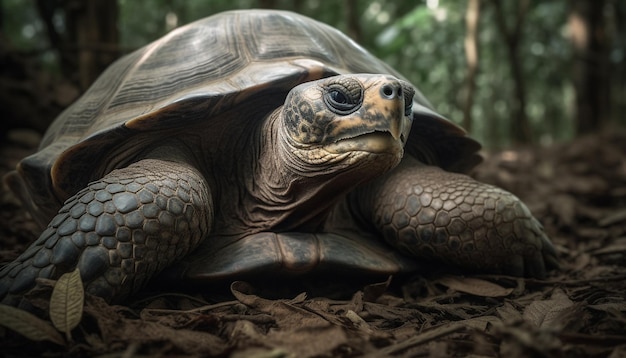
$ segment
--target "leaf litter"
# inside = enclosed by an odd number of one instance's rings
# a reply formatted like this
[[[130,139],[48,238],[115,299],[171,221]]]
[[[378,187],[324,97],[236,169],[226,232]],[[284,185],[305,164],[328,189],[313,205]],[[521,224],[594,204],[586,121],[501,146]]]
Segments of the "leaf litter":
[[[40,317],[0,305],[0,326],[5,327],[11,320],[25,323],[23,331],[0,328],[0,351],[9,356],[137,356],[300,357],[458,356],[513,357],[539,356],[552,357],[626,357],[626,132],[611,130],[547,148],[523,148],[486,154],[486,161],[472,173],[479,180],[495,184],[513,192],[526,202],[545,227],[559,254],[561,268],[544,280],[525,279],[496,275],[474,275],[441,271],[425,272],[410,278],[396,278],[362,287],[341,298],[314,295],[309,292],[296,292],[290,295],[267,294],[267,288],[255,282],[233,282],[227,295],[208,292],[184,293],[167,291],[139,297],[125,305],[110,305],[97,297],[85,294],[82,314],[64,312],[67,325],[55,328],[51,323],[52,284],[44,280],[41,288],[26,297]],[[36,236],[35,227],[10,193],[4,188],[0,196],[1,244],[0,257],[4,263],[12,259]],[[0,162],[2,173],[13,168],[15,155],[24,155],[24,145],[7,142],[0,147],[3,153],[17,153]],[[69,327],[71,342],[62,338]]]

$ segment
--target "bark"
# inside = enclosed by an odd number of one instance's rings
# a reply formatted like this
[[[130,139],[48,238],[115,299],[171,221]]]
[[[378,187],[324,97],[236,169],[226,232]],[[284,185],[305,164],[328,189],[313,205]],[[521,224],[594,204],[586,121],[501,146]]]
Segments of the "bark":
[[[358,5],[356,0],[346,0],[345,13],[347,26],[347,30],[348,34],[353,40],[357,42],[361,42],[362,38],[362,30],[360,25],[359,18]]]
[[[600,129],[608,119],[610,104],[610,70],[609,57],[610,45],[604,18],[605,0],[578,0],[573,5],[569,18],[570,39],[574,49],[574,83],[576,95],[576,130],[579,135]]]
[[[478,23],[480,12],[480,0],[469,0],[466,12],[466,34],[464,44],[467,66],[467,71],[465,87],[465,100],[463,104],[463,125],[468,132],[471,132],[472,126],[472,109],[476,86],[475,78],[478,70],[478,48],[477,43]]]
[[[104,69],[116,59],[120,55],[115,51],[95,51],[92,45],[104,44],[117,45],[119,38],[117,27],[117,21],[118,13],[117,2],[106,0],[93,0],[82,3],[84,5],[76,9],[75,18],[75,29],[77,36],[79,72],[79,82],[82,89],[88,88]]]
[[[77,61],[75,56],[71,53],[67,51],[69,39],[62,36],[54,25],[53,18],[57,11],[62,11],[62,4],[60,1],[38,0],[36,3],[38,14],[46,30],[47,39],[51,48],[57,53],[59,60],[59,65],[63,74],[68,78],[73,78],[72,74],[75,70],[77,66]]]
[[[520,47],[523,37],[523,28],[529,4],[529,0],[518,0],[515,21],[512,29],[507,26],[504,11],[502,5],[502,0],[491,0],[496,12],[496,22],[499,31],[503,38],[507,51],[511,73],[514,84],[514,97],[512,102],[513,108],[512,120],[510,129],[511,137],[514,143],[519,144],[531,142],[531,134],[526,111],[526,93],[524,76],[520,54]]]
[[[116,1],[102,0],[92,0],[83,2],[38,0],[36,4],[39,15],[45,27],[50,45],[59,55],[61,69],[65,77],[78,84],[85,91],[104,69],[118,57],[120,53],[118,43],[119,39],[117,27],[118,10]],[[54,26],[53,19],[57,12],[63,12],[65,30],[63,34]]]

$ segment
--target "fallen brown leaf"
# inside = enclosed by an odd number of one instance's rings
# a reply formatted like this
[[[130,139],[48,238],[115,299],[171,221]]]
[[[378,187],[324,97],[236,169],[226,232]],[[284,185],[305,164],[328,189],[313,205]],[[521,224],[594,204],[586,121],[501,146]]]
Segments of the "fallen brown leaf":
[[[443,276],[436,281],[451,289],[461,292],[467,293],[478,296],[487,297],[502,297],[507,296],[513,292],[514,288],[505,288],[497,284],[481,279],[469,277],[455,276]]]

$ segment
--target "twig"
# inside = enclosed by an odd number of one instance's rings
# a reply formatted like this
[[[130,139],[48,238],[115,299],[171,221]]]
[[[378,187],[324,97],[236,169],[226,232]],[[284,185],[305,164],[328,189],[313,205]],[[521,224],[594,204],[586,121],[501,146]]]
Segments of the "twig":
[[[435,339],[454,333],[467,329],[465,324],[457,322],[452,323],[436,327],[404,341],[397,343],[366,355],[365,358],[371,358],[391,355],[415,346],[421,345],[429,342]]]

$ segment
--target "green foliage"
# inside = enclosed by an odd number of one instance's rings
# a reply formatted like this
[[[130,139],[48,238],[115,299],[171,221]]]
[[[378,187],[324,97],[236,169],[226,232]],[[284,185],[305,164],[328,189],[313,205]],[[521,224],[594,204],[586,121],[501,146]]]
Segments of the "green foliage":
[[[38,16],[37,12],[33,4],[19,0],[4,0],[2,4],[4,11],[2,32],[4,36],[11,39],[11,45],[20,50],[28,50],[33,48],[42,47],[42,41],[45,37],[43,33],[44,27]]]
[[[45,26],[41,21],[34,5],[34,1],[12,0],[5,0],[1,2],[3,8],[2,27],[0,30],[0,35],[9,40],[9,47],[5,50],[0,44],[0,54],[4,51],[16,51],[27,53],[37,53],[41,64],[45,68],[49,71],[58,71],[58,59],[56,54],[51,47],[47,40],[45,32]],[[63,21],[62,16],[57,16],[53,19],[56,25]]]
[[[465,2],[450,0],[411,2],[401,2],[390,0],[357,1],[355,10],[359,15],[360,43],[402,73],[420,88],[437,110],[458,124],[462,122],[463,86],[466,74],[466,67],[463,43],[465,32]],[[562,1],[534,2],[529,9],[521,46],[524,69],[527,73],[528,113],[535,139],[545,142],[570,138],[573,133],[572,113],[573,91],[569,72],[570,48],[564,33],[568,4]],[[487,2],[483,0],[479,29],[479,69],[473,114],[474,121],[472,135],[489,147],[499,147],[509,145],[510,106],[513,87],[505,49],[495,24],[494,13]],[[235,8],[247,8],[259,6],[259,2],[253,0],[217,1],[188,1],[183,4],[173,1],[120,0],[123,43],[134,48],[166,33],[165,19],[169,11],[175,13],[179,24],[186,23],[211,14]],[[289,1],[275,1],[276,7],[300,12],[348,32],[346,2],[310,0],[296,3]],[[151,21],[136,21],[136,14],[142,10],[150,11],[146,15]],[[512,23],[516,15],[513,6],[505,7]]]
[[[464,48],[466,2],[451,0],[437,0],[402,2],[391,0],[322,1],[316,0],[289,1],[285,0],[264,1],[256,0],[119,0],[119,26],[122,48],[129,50],[140,47],[161,36],[173,28],[222,11],[240,8],[253,8],[268,5],[301,13],[330,24],[352,35],[358,35],[357,41],[409,78],[430,100],[436,109],[456,123],[461,123],[466,66]],[[572,54],[566,34],[567,29],[568,1],[531,1],[523,30],[520,47],[528,99],[527,110],[535,141],[545,142],[566,139],[573,135],[574,92],[571,77]],[[513,87],[506,50],[495,21],[495,13],[489,1],[482,1],[479,23],[479,71],[476,79],[477,87],[473,109],[473,135],[487,146],[496,147],[510,145],[509,132]],[[4,17],[6,33],[15,46],[21,49],[46,47],[43,27],[32,2],[15,0],[5,0],[4,9],[12,15]],[[517,15],[514,2],[503,2],[508,24],[513,24]],[[358,18],[356,33],[348,24],[348,13],[351,9]]]

